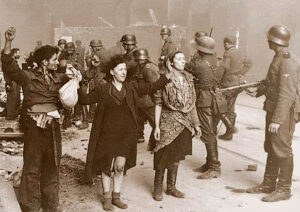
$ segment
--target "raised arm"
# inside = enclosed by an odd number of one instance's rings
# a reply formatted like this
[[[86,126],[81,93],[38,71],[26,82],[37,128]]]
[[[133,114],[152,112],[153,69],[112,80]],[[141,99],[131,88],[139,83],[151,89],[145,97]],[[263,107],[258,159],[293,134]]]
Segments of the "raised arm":
[[[78,89],[78,100],[80,104],[85,105],[89,105],[94,103],[98,103],[100,101],[101,97],[102,88],[101,86],[97,86],[88,94],[86,94],[84,90],[81,88]]]
[[[163,88],[169,81],[170,83],[170,75],[168,74],[164,75],[160,75],[160,77],[156,82],[152,83],[143,83],[131,82],[138,93],[140,95],[152,94],[153,93],[158,90]]]
[[[3,51],[1,55],[2,69],[5,74],[12,80],[23,86],[25,82],[26,83],[28,79],[28,78],[25,72],[22,70],[21,69],[17,63],[12,57],[11,52],[11,44],[14,39],[16,35],[16,33],[15,29],[11,27],[5,33],[5,43]]]

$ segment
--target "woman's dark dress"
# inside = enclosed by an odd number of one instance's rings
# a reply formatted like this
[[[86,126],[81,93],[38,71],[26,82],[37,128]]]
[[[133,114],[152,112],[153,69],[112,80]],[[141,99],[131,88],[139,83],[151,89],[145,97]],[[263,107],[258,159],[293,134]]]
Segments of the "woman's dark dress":
[[[137,149],[137,135],[136,126],[133,117],[129,108],[126,102],[126,91],[124,85],[121,91],[118,91],[113,85],[107,100],[107,104],[105,106],[105,113],[104,113],[102,129],[99,140],[97,144],[94,161],[94,169],[98,175],[103,172],[109,176],[111,175],[111,165],[114,158],[118,156],[126,157],[125,171],[130,168],[134,167],[136,165]]]

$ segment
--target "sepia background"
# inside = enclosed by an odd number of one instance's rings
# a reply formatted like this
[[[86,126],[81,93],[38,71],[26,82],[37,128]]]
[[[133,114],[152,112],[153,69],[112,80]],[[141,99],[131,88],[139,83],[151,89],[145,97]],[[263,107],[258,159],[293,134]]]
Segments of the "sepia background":
[[[213,26],[212,38],[216,39],[218,56],[222,56],[223,51],[222,40],[225,35],[230,34],[239,35],[240,46],[254,62],[254,66],[248,78],[257,80],[265,76],[268,66],[267,62],[272,58],[273,54],[268,48],[265,35],[270,26],[275,24],[286,25],[290,30],[292,35],[291,42],[291,50],[300,56],[300,33],[298,29],[300,1],[293,0],[187,0],[68,0],[0,0],[0,28],[2,32],[8,27],[13,25],[17,28],[18,34],[22,39],[16,39],[15,45],[21,49],[23,54],[32,50],[38,40],[42,40],[44,44],[49,43],[54,45],[61,36],[72,36],[73,40],[80,38],[85,46],[92,39],[101,39],[106,48],[113,46],[123,33],[133,33],[137,35],[138,46],[148,48],[153,60],[157,60],[161,43],[159,34],[160,26],[165,25],[171,26],[180,38],[180,45],[184,46],[187,57],[193,53],[189,43],[195,31],[202,30],[209,32]]]

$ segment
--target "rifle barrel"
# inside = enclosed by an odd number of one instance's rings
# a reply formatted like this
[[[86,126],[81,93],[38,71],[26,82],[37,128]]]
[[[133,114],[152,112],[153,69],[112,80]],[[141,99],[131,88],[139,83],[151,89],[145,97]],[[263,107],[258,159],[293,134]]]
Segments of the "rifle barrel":
[[[254,87],[258,85],[262,84],[263,81],[257,81],[259,82],[248,83],[235,86],[225,88],[216,90],[216,93],[220,93],[224,92],[238,89],[243,88]]]

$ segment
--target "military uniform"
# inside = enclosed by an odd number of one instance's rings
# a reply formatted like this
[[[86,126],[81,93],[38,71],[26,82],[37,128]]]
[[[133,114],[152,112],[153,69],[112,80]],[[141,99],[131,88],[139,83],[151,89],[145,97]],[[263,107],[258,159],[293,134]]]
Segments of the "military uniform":
[[[196,106],[201,128],[202,133],[201,140],[205,143],[207,150],[207,159],[206,166],[214,170],[219,171],[221,164],[216,154],[212,154],[215,152],[210,150],[210,148],[217,148],[217,142],[215,133],[214,128],[214,115],[220,113],[216,108],[215,104],[216,104],[214,93],[215,88],[217,87],[219,82],[215,79],[214,72],[218,67],[218,61],[217,57],[213,54],[207,54],[202,57],[198,56],[195,60],[193,60],[192,72],[195,77],[195,87],[197,99],[196,102]],[[221,107],[221,112],[224,112],[224,111]]]
[[[177,49],[176,45],[173,42],[171,38],[171,36],[169,36],[164,42],[164,43],[161,48],[160,62],[159,65],[160,69],[165,65],[164,63],[166,62],[167,56],[171,53],[176,51]]]
[[[274,155],[279,158],[293,157],[292,148],[292,139],[295,128],[295,118],[294,120],[295,106],[296,102],[299,102],[299,96],[297,95],[298,83],[298,77],[297,73],[300,69],[300,64],[298,58],[290,53],[288,49],[285,48],[276,53],[270,66],[267,76],[263,85],[259,87],[257,96],[265,95],[266,99],[264,103],[264,109],[267,113],[266,118],[266,128],[265,151]],[[270,123],[276,123],[280,124],[279,132],[276,134],[268,132],[268,127]]]
[[[225,51],[223,58],[223,65],[225,69],[224,75],[223,76],[221,82],[225,87],[229,87],[238,85],[242,83],[243,81],[242,79],[252,66],[252,62],[248,58],[244,57],[240,50],[234,47],[231,48]],[[231,92],[228,92],[227,95],[228,107],[228,111],[226,115],[232,123],[232,127],[234,127],[236,118],[235,107],[235,105],[236,99],[240,91],[235,91]]]
[[[126,81],[132,81],[138,73],[138,62],[136,62],[134,58],[133,53],[137,48],[134,48],[134,49],[124,55],[124,59],[126,63],[127,70],[127,74]]]

